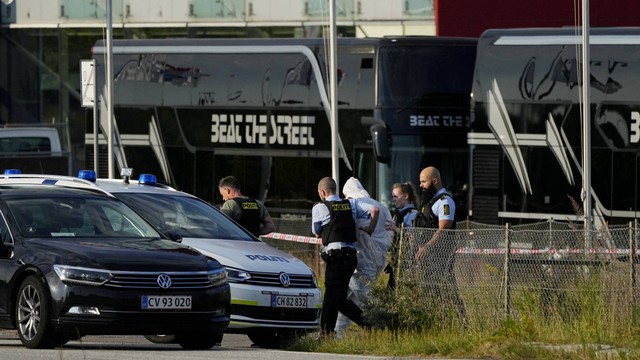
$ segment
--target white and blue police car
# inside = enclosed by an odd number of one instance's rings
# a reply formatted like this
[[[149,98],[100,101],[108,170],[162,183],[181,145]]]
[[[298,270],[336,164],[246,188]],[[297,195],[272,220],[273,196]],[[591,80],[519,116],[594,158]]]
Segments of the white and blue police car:
[[[271,348],[282,347],[299,335],[319,329],[322,300],[322,293],[313,270],[298,258],[272,247],[255,237],[212,205],[196,197],[156,182],[156,176],[142,173],[137,181],[130,179],[132,171],[126,168],[122,170],[123,180],[96,179],[95,171],[80,170],[79,177],[93,182],[100,188],[110,193],[131,207],[168,236],[196,249],[207,256],[216,259],[226,268],[231,289],[231,321],[226,333],[246,333],[256,346]],[[149,340],[156,342],[172,342],[172,336],[160,336],[147,336]]]

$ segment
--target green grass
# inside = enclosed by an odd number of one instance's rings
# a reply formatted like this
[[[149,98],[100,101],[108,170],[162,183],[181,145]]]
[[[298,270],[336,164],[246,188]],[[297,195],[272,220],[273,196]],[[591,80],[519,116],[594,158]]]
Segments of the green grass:
[[[634,304],[618,282],[619,271],[594,271],[585,276],[576,278],[570,286],[558,287],[514,287],[511,292],[510,317],[504,314],[503,304],[496,293],[480,287],[459,289],[466,308],[467,325],[462,322],[459,315],[437,301],[428,301],[418,284],[404,283],[393,293],[384,288],[385,280],[381,279],[371,292],[369,303],[364,306],[365,316],[376,327],[370,332],[353,326],[341,340],[334,337],[318,338],[318,334],[310,334],[291,345],[290,350],[347,354],[360,354],[393,357],[424,357],[514,359],[640,359],[640,327],[636,320],[640,314],[640,307]]]
[[[627,347],[618,345],[589,343],[580,341],[558,344],[557,339],[542,337],[539,341],[525,340],[517,334],[521,331],[516,323],[505,324],[505,328],[493,334],[471,330],[460,332],[439,330],[435,331],[402,331],[374,330],[370,332],[354,328],[342,339],[328,337],[318,339],[318,334],[312,334],[300,339],[287,350],[344,354],[355,354],[391,357],[432,357],[494,359],[640,359],[640,350],[628,342],[624,342]]]

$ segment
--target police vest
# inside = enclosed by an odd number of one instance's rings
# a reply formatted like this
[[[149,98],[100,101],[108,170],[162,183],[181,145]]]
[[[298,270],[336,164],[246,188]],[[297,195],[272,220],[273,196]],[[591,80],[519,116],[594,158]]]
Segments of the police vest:
[[[394,216],[395,226],[400,227],[404,221],[404,218],[406,214],[413,210],[418,210],[413,206],[409,206],[401,210],[396,210]]]
[[[260,209],[256,200],[251,198],[244,198],[239,197],[232,199],[237,203],[241,209],[241,216],[237,219],[235,219],[240,225],[257,237],[261,236],[260,235],[260,228],[261,222]]]
[[[432,208],[436,201],[448,197],[453,200],[452,196],[448,193],[445,192],[439,196],[432,199],[425,205],[421,205],[418,214],[414,220],[414,227],[431,228],[439,228],[439,219],[437,215],[433,212]],[[451,225],[450,229],[456,229],[456,222],[455,217]],[[448,204],[444,206],[448,206]]]
[[[352,243],[356,241],[356,224],[352,212],[351,203],[346,199],[342,200],[336,201],[324,201],[325,206],[329,209],[330,217],[330,221],[322,227],[321,235],[323,243],[325,246],[333,242],[341,242]]]

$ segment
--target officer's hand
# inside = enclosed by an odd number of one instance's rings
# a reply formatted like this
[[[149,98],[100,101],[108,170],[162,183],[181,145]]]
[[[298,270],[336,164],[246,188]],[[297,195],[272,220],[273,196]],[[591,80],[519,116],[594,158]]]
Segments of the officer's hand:
[[[394,231],[394,233],[397,229],[397,228],[394,222],[386,221],[385,224],[385,230],[388,231]]]
[[[425,258],[426,254],[426,245],[421,245],[416,253],[415,258],[417,260],[422,260]]]

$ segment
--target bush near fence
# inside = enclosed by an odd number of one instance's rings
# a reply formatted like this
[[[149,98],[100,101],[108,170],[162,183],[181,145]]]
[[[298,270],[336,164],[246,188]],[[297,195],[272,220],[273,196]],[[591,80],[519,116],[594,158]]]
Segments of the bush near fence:
[[[391,328],[422,329],[441,328],[454,329],[471,328],[498,331],[507,321],[516,321],[533,332],[551,327],[560,332],[570,332],[585,328],[601,337],[608,334],[614,337],[637,332],[638,305],[637,266],[639,259],[637,247],[638,231],[637,223],[618,226],[611,226],[588,232],[581,228],[581,224],[547,221],[537,223],[513,226],[498,226],[469,222],[458,225],[458,230],[445,230],[440,235],[440,241],[427,250],[424,259],[416,259],[416,253],[435,233],[434,229],[403,229],[398,245],[399,259],[395,291],[387,290],[385,281],[380,281],[374,287],[369,302],[365,307],[365,315],[380,326]],[[320,249],[318,245],[292,243],[287,245],[290,252],[306,261],[322,278],[322,261],[316,256]],[[310,220],[279,220],[279,232],[310,236]],[[271,245],[283,246],[286,241],[268,240]]]

